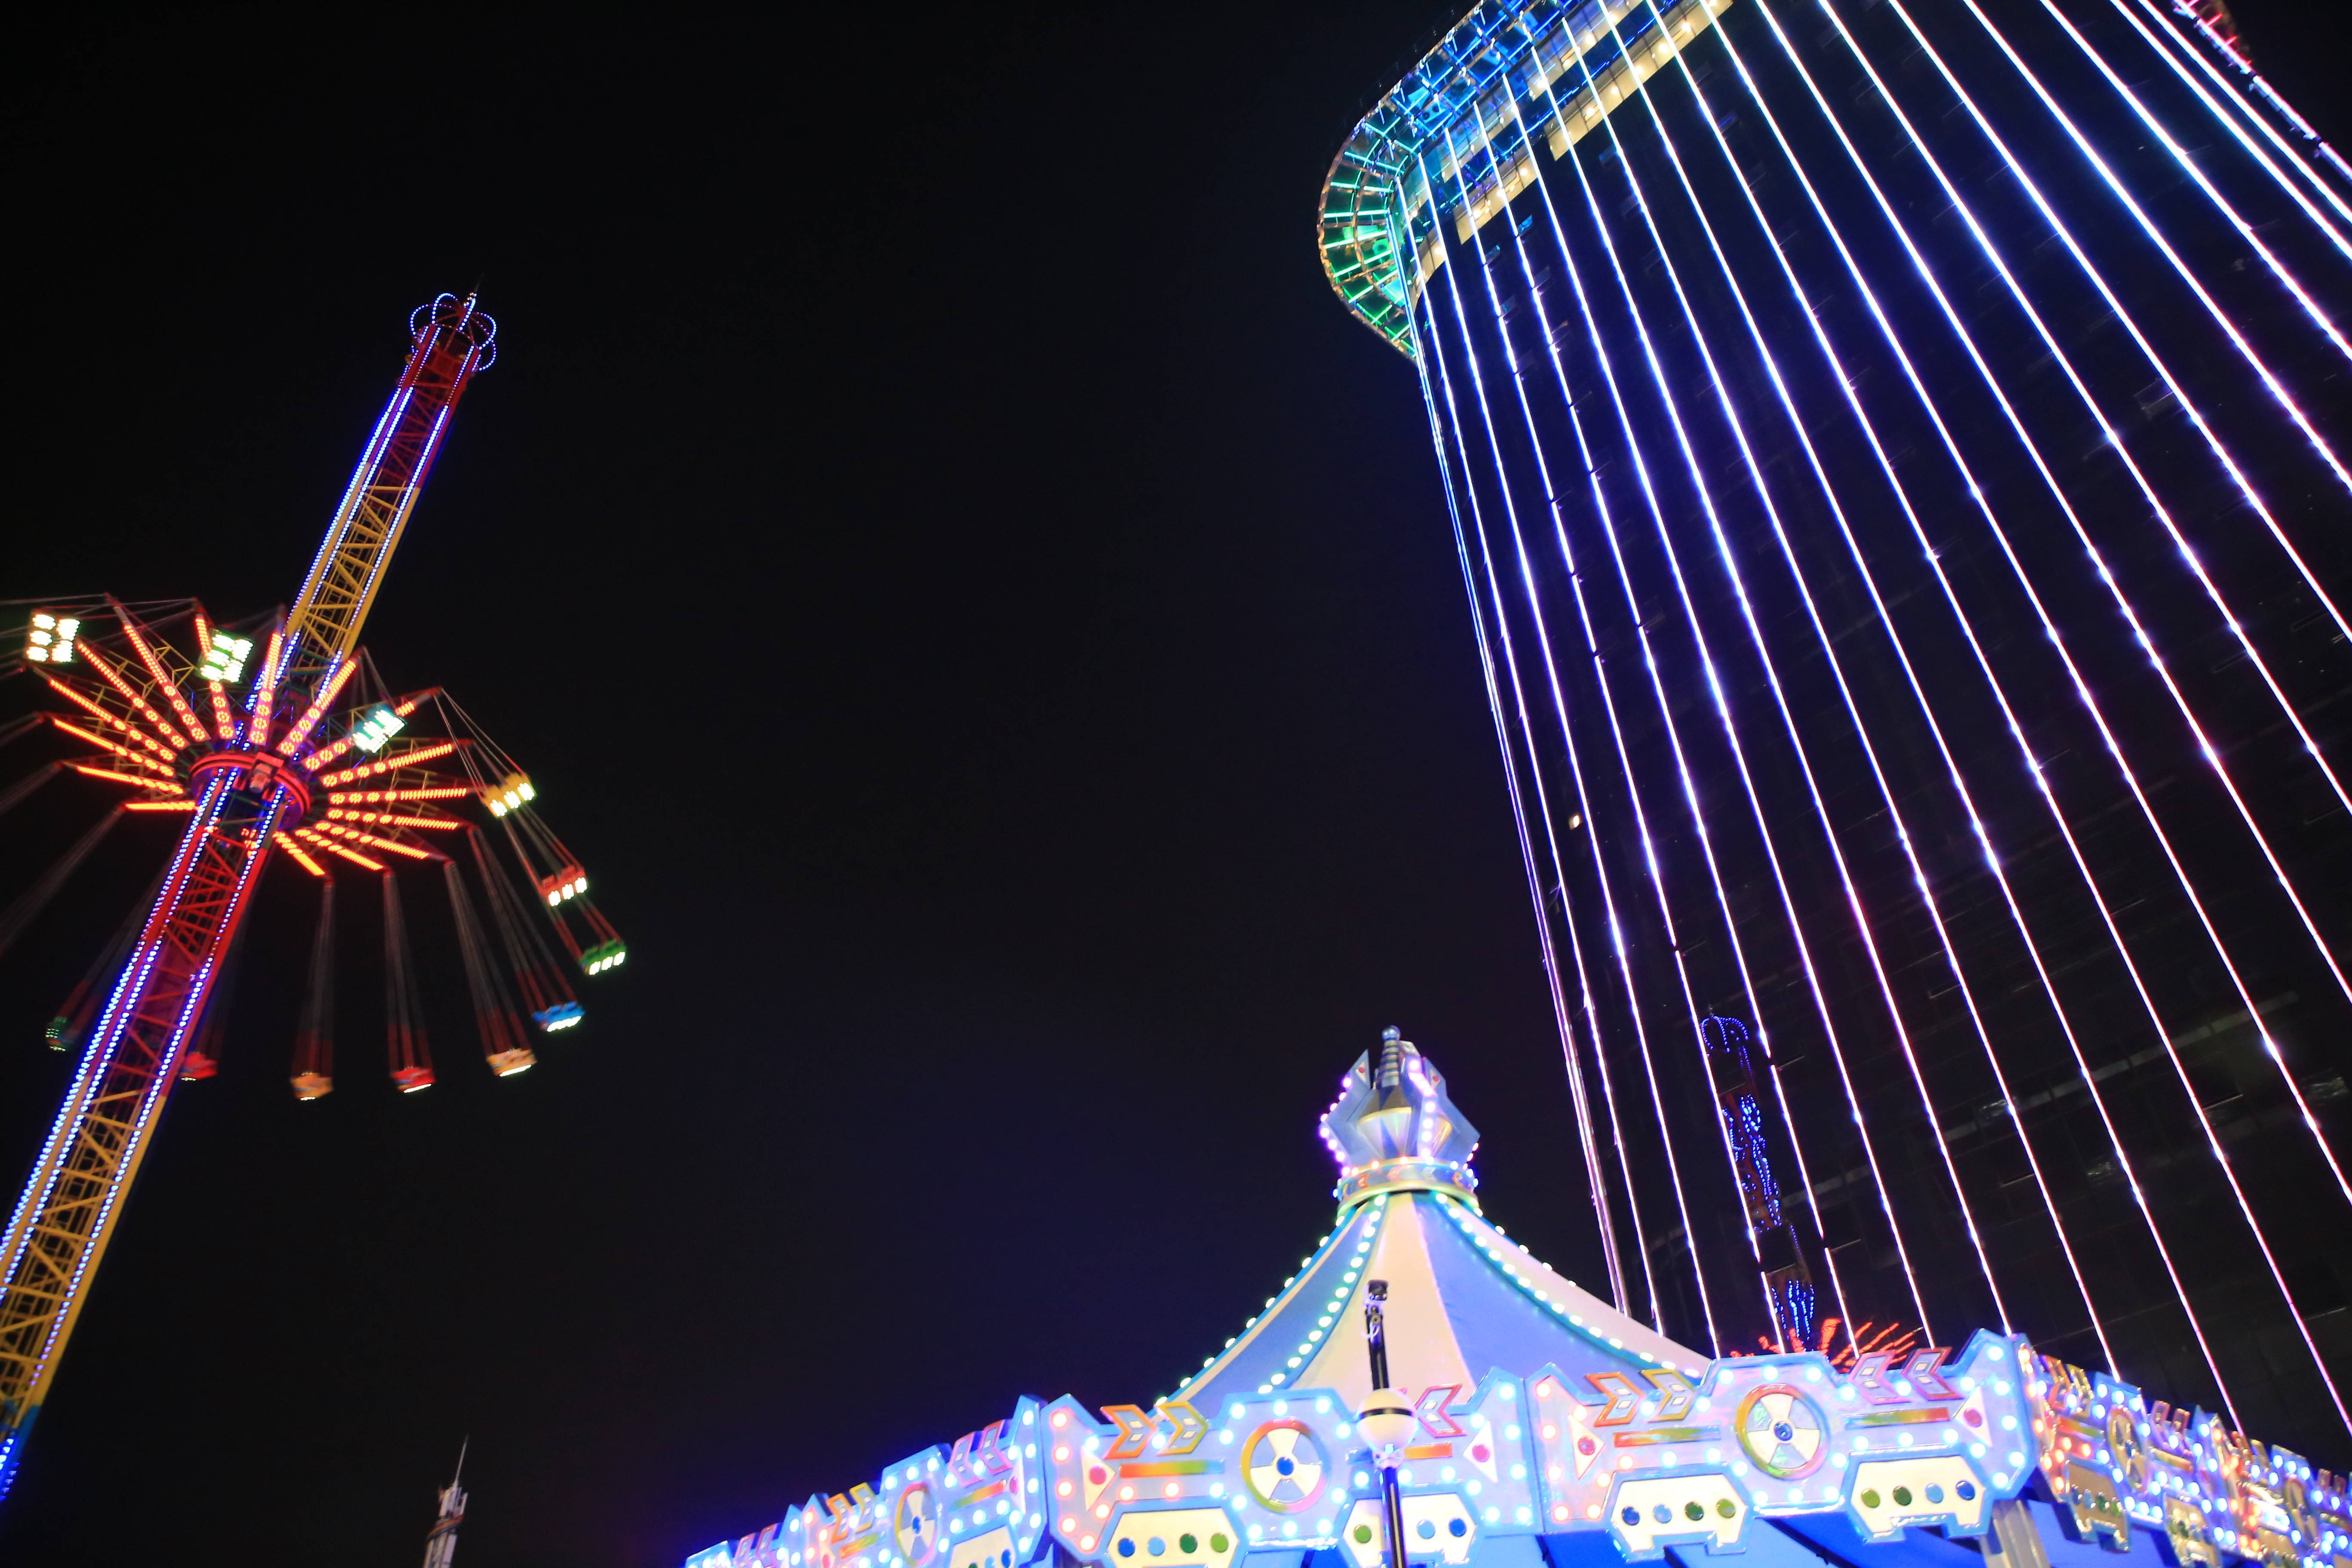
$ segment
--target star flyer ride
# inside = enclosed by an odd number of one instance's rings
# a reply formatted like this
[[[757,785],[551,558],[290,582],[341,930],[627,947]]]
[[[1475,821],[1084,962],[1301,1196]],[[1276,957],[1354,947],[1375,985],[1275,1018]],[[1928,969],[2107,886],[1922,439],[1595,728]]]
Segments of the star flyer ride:
[[[53,761],[0,793],[4,811],[47,779],[72,773],[131,793],[0,919],[4,947],[108,829],[124,818],[186,819],[151,893],[49,1028],[54,1046],[88,1036],[66,1097],[0,1243],[0,1493],[7,1488],[165,1100],[177,1079],[210,1077],[215,1068],[222,995],[253,887],[276,855],[317,882],[320,901],[307,999],[290,1079],[297,1099],[313,1102],[332,1090],[333,870],[373,872],[383,900],[389,1076],[404,1094],[436,1082],[394,870],[437,865],[447,891],[483,1052],[494,1075],[509,1078],[534,1064],[529,1036],[572,1027],[583,1016],[553,948],[592,976],[623,962],[622,942],[585,897],[587,874],[534,814],[534,785],[441,691],[387,692],[358,643],[362,627],[467,385],[495,356],[496,325],[473,300],[444,294],[412,315],[410,354],[290,611],[243,626],[218,623],[193,600],[135,607],[107,599],[50,603],[29,617],[19,668],[65,706],[0,730],[10,740],[44,718],[89,754]],[[448,812],[470,797],[486,815],[534,891],[526,894],[481,828]],[[460,867],[459,839],[488,899],[498,943],[487,935]],[[555,939],[551,944],[524,904],[538,904]]]
[[[2352,1521],[2342,1478],[2109,1379],[2038,1354],[2023,1338],[1978,1331],[1964,1347],[1852,1355],[1769,1353],[1708,1361],[1654,1333],[1546,1267],[1483,1215],[1470,1160],[1478,1138],[1428,1059],[1389,1030],[1378,1058],[1359,1058],[1319,1129],[1339,1164],[1338,1224],[1262,1312],[1174,1392],[1148,1407],[1023,1400],[1003,1419],[905,1458],[843,1493],[812,1499],[776,1525],[690,1555],[685,1568],[1381,1568],[1390,1555],[1381,1471],[1394,1468],[1408,1565],[1545,1568],[1738,1552],[1759,1568],[2086,1568],[2095,1554],[2151,1552],[2172,1568],[2211,1568],[2238,1558],[2274,1568],[2352,1566]],[[1360,1323],[1380,1287],[1388,1371],[1413,1418],[1403,1442],[1375,1451],[1359,1415],[1377,1405]]]

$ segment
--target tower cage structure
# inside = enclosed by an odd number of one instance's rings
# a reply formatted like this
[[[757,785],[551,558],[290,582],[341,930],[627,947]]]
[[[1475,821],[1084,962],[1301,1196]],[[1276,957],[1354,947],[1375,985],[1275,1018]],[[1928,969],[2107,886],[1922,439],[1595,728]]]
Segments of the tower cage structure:
[[[2137,0],[1495,0],[1474,10],[1368,113],[1329,169],[1319,219],[1330,285],[1417,378],[1470,605],[1611,1294],[1632,1315],[1713,1353],[1802,1342],[1801,1295],[1845,1351],[1862,1323],[1899,1324],[1933,1344],[1980,1324],[2340,1458],[2352,1454],[2352,171],[2252,68],[2222,6]]]
[[[2,674],[37,706],[0,726],[0,746],[48,738],[56,752],[0,786],[0,814],[15,811],[53,780],[73,780],[115,797],[56,864],[0,912],[0,952],[33,922],[104,838],[124,823],[169,825],[163,867],[47,1026],[47,1044],[79,1054],[59,1110],[0,1240],[0,1492],[5,1491],[174,1085],[215,1076],[254,889],[269,866],[315,886],[318,904],[289,1080],[297,1100],[318,1102],[336,1088],[336,883],[364,872],[375,879],[382,907],[386,1069],[395,1089],[415,1094],[437,1082],[425,992],[400,874],[425,872],[447,901],[478,1043],[491,1074],[509,1078],[535,1064],[534,1040],[575,1026],[584,1015],[569,972],[599,976],[625,962],[623,941],[589,898],[587,872],[538,816],[533,782],[445,691],[389,689],[358,639],[467,386],[496,354],[496,325],[473,299],[442,295],[411,317],[409,355],[291,608],[223,622],[193,599],[134,605],[99,595],[26,604]]]

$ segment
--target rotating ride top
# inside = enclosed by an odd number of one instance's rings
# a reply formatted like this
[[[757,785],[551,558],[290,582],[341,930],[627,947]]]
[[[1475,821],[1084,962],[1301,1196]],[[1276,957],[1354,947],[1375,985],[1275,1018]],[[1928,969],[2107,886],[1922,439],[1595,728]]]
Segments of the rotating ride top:
[[[5,1494],[173,1083],[214,1073],[227,975],[253,887],[276,852],[319,883],[320,910],[291,1080],[298,1099],[313,1101],[332,1090],[333,873],[374,872],[383,900],[387,1033],[394,1086],[413,1093],[436,1081],[394,870],[433,864],[442,870],[485,1057],[501,1078],[533,1065],[530,1034],[572,1027],[583,1014],[556,951],[592,976],[622,963],[625,947],[589,899],[581,863],[536,816],[532,782],[438,689],[404,695],[385,691],[358,637],[467,384],[494,358],[496,324],[470,298],[442,295],[411,317],[412,350],[291,610],[245,624],[220,624],[193,601],[131,606],[107,598],[45,603],[26,626],[19,668],[61,705],[0,729],[5,741],[47,722],[88,753],[52,761],[0,791],[3,812],[50,778],[70,773],[131,792],[0,918],[4,949],[110,828],[129,816],[185,816],[185,824],[150,894],[48,1027],[52,1045],[81,1049],[65,1100],[0,1240],[0,1492]],[[471,860],[498,935],[488,937],[460,862]],[[469,797],[484,814],[479,826],[451,813]],[[538,905],[554,941],[523,905]]]

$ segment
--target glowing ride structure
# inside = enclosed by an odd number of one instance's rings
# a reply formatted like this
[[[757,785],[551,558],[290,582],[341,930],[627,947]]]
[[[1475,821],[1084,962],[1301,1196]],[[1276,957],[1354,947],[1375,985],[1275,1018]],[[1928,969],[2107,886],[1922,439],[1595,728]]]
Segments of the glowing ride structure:
[[[412,317],[409,357],[290,610],[261,626],[224,626],[193,601],[132,607],[107,599],[52,603],[30,616],[19,665],[60,707],[45,717],[89,754],[51,763],[0,794],[3,810],[49,777],[72,773],[131,792],[5,917],[0,944],[23,926],[102,833],[127,816],[186,818],[150,897],[49,1030],[60,1049],[88,1031],[65,1100],[0,1240],[0,1491],[5,1490],[173,1083],[213,1074],[221,990],[256,881],[278,855],[317,881],[322,901],[291,1083],[298,1099],[316,1101],[333,1089],[333,868],[375,873],[383,897],[389,1075],[404,1093],[436,1082],[394,868],[437,864],[448,892],[485,1059],[503,1078],[534,1064],[528,1036],[576,1026],[583,1014],[553,947],[591,975],[623,962],[623,943],[586,897],[586,873],[535,815],[533,784],[438,689],[400,696],[383,690],[358,638],[465,389],[495,355],[496,324],[472,300],[443,295]],[[448,811],[471,797],[532,888],[525,894],[482,830]],[[461,872],[460,839],[489,905],[493,944]],[[546,932],[523,906],[526,899],[544,910]]]
[[[2137,1389],[2037,1352],[2022,1336],[1978,1331],[1957,1354],[1945,1345],[1832,1358],[1817,1351],[1709,1358],[1677,1344],[1548,1268],[1485,1215],[1471,1160],[1478,1138],[1431,1061],[1392,1030],[1343,1077],[1320,1128],[1339,1165],[1337,1222],[1255,1317],[1164,1398],[1091,1412],[1073,1399],[1021,1399],[1003,1419],[913,1454],[841,1492],[813,1497],[772,1524],[689,1555],[684,1568],[1380,1568],[1398,1561],[1436,1568],[1594,1568],[1696,1552],[1738,1554],[1763,1568],[2087,1568],[2090,1557],[2153,1541],[2173,1568],[2216,1568],[2223,1555],[2319,1567],[2352,1561],[2352,1519],[2341,1478],[2236,1434],[2216,1416],[2147,1402]],[[1381,1327],[1377,1363],[1357,1326],[1370,1310]]]

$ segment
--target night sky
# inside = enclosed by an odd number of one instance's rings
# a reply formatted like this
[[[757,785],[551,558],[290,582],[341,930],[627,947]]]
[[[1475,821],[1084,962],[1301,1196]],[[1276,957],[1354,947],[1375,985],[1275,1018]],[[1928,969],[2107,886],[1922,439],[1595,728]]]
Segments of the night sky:
[[[175,1096],[0,1520],[0,1561],[409,1564],[468,1434],[463,1567],[668,1564],[1040,1396],[1148,1403],[1234,1333],[1328,1225],[1330,1165],[1312,1130],[1341,1071],[1392,1022],[1432,1054],[1480,1130],[1488,1212],[1574,1277],[1601,1278],[1534,933],[1417,388],[1408,365],[1331,299],[1313,247],[1317,190],[1356,117],[1451,14],[1394,4],[1083,15],[887,12],[765,26],[595,17],[482,26],[404,14],[350,29],[225,12],[200,22],[77,21],[18,37],[4,70],[14,391],[0,595],[197,596],[231,617],[289,598],[401,361],[412,307],[479,281],[502,354],[467,395],[366,639],[394,687],[444,684],[524,767],[631,947],[627,967],[584,988],[590,1018],[513,1081],[478,1066],[454,952],[428,973],[440,1087],[401,1098],[382,1077],[376,993],[346,981],[337,1093],[298,1106],[286,1089],[309,892],[289,870],[259,896],[220,1076]],[[39,1029],[151,874],[167,828],[128,826],[0,967],[0,1165],[17,1181],[70,1070]],[[2347,132],[2339,68],[2294,0],[2247,0],[2239,12],[2263,64],[2325,132]],[[22,886],[100,810],[100,789],[57,785],[0,824],[0,898]]]

